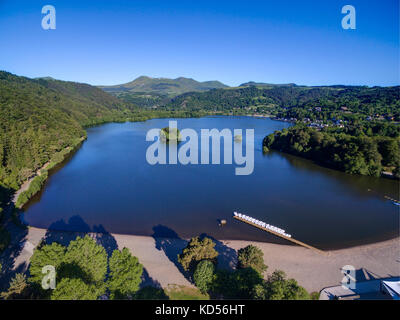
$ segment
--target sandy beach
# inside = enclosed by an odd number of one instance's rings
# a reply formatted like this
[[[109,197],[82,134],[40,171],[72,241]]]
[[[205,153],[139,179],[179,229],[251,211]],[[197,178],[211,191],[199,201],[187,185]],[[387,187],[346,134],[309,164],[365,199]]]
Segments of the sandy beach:
[[[392,240],[367,245],[332,251],[327,251],[327,254],[320,254],[309,249],[298,246],[286,245],[252,241],[226,240],[217,241],[216,249],[220,252],[219,265],[226,268],[235,266],[237,250],[250,244],[258,246],[264,252],[264,259],[268,269],[265,276],[277,269],[283,270],[288,276],[295,279],[310,292],[319,291],[326,287],[339,285],[343,277],[340,269],[346,265],[352,265],[357,271],[357,281],[396,276],[400,276],[400,237]],[[192,286],[190,282],[184,277],[177,267],[176,262],[176,255],[187,245],[187,240],[158,238],[143,236],[111,234],[104,235],[90,234],[94,237],[108,249],[127,247],[139,260],[144,265],[147,284],[164,287],[170,284]],[[55,231],[47,232],[47,230],[30,227],[23,244],[23,248],[15,259],[14,268],[20,270],[22,265],[26,267],[35,247],[46,236],[49,241],[68,242],[83,233]]]

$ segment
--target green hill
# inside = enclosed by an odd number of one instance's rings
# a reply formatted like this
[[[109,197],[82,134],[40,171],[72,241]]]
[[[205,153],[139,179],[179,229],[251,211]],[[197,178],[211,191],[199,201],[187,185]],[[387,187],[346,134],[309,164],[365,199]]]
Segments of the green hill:
[[[110,86],[97,86],[105,91],[114,93],[118,92],[143,93],[154,94],[171,97],[188,92],[200,92],[218,88],[226,88],[227,86],[218,81],[213,81],[199,82],[193,79],[181,77],[175,79],[161,78],[153,78],[145,76],[141,76],[134,80],[125,84]]]
[[[127,104],[97,88],[86,84],[46,79],[31,79],[14,75],[7,72],[0,71],[0,186],[9,189],[16,189],[39,168],[48,161],[60,151],[68,147],[73,147],[80,138],[86,135],[84,127],[110,121],[121,121],[132,115],[133,105]]]
[[[247,82],[240,85],[239,87],[245,87],[254,86],[262,88],[277,87],[296,87],[297,85],[293,83],[283,84],[275,84],[265,83],[250,81],[251,82]]]

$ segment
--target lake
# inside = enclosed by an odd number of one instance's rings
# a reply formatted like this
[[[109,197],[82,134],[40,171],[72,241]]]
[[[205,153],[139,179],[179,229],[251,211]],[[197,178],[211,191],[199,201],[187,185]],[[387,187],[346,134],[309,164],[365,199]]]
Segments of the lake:
[[[170,119],[155,119],[144,122],[107,124],[87,129],[88,138],[78,150],[52,172],[43,190],[32,199],[25,208],[24,221],[34,227],[79,231],[99,231],[126,234],[181,237],[186,238],[202,234],[207,234],[218,239],[236,239],[279,242],[284,241],[232,218],[233,211],[238,211],[285,229],[294,238],[323,249],[335,249],[390,239],[399,235],[399,209],[383,196],[398,197],[398,182],[387,179],[350,175],[319,166],[310,161],[278,152],[262,153],[262,139],[268,134],[289,126],[289,124],[264,118],[220,116],[189,119],[176,119],[179,129],[191,128],[198,132],[202,129],[255,129],[254,172],[249,175],[235,175],[236,164],[204,165],[149,165],[146,160],[146,150],[152,143],[145,140],[148,129],[167,127]],[[221,228],[218,224],[218,219],[227,219],[227,224]]]

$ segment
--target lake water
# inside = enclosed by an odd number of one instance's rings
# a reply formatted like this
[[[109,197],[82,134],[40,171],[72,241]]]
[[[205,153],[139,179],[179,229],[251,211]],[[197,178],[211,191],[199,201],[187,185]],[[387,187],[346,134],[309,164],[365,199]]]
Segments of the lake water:
[[[295,238],[323,249],[339,248],[389,239],[399,235],[399,208],[383,198],[385,195],[398,198],[398,181],[351,175],[318,166],[310,161],[277,152],[262,154],[262,140],[265,135],[290,125],[284,122],[248,117],[207,117],[196,119],[176,119],[179,129],[192,128],[198,132],[202,129],[255,129],[255,154],[253,174],[246,176],[235,176],[236,165],[149,165],[146,160],[146,150],[152,143],[145,140],[148,129],[167,127],[169,119],[155,119],[139,123],[108,124],[88,129],[88,140],[60,166],[54,170],[44,188],[25,208],[24,220],[30,225],[43,228],[80,231],[104,231],[124,234],[189,237],[205,233],[218,239],[237,239],[278,242],[282,241],[267,233],[233,219],[232,212],[238,211],[283,228]],[[218,219],[227,219],[227,224],[223,228],[218,225]]]

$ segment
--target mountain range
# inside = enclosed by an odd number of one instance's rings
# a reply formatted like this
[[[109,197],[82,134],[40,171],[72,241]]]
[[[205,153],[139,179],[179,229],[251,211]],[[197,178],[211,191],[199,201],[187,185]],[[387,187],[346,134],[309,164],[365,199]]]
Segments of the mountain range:
[[[170,97],[179,95],[188,92],[203,92],[212,89],[216,89],[227,88],[228,86],[218,81],[210,81],[200,82],[190,78],[180,77],[175,79],[163,78],[153,78],[145,76],[141,76],[132,81],[124,84],[108,86],[97,86],[106,92],[115,93],[119,93],[123,92],[128,93],[146,93],[169,96]]]

